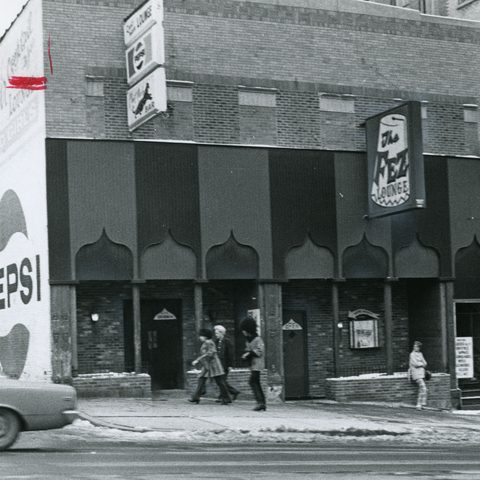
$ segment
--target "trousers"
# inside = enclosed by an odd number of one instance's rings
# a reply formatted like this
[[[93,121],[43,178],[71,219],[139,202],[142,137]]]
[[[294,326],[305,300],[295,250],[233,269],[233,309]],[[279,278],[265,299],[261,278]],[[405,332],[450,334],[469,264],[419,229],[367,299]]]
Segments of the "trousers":
[[[265,405],[265,397],[260,381],[260,371],[251,370],[251,375],[249,380],[249,384],[253,392],[256,402],[261,405]]]

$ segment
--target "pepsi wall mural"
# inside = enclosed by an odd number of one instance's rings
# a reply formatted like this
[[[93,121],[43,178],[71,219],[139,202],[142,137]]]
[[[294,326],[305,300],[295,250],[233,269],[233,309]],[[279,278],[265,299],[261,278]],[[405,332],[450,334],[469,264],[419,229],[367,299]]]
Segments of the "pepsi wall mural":
[[[379,217],[426,206],[425,198],[422,128],[421,119],[421,106],[420,102],[411,101],[370,118],[366,120],[367,151],[368,163],[368,191],[369,217]]]
[[[9,67],[1,71],[0,80],[0,374],[17,379],[50,380],[52,375],[51,358],[51,338],[50,297],[47,272],[43,269],[47,265],[48,247],[46,199],[45,116],[45,89],[29,89],[26,83],[12,84],[12,78],[45,78],[44,65],[43,37],[40,0],[30,0],[21,15],[5,35],[0,53],[0,64]]]

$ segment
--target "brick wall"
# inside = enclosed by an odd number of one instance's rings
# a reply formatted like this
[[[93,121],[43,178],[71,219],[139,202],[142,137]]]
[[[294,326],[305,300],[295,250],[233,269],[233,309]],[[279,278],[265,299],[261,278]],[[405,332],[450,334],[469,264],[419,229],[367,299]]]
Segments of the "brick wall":
[[[77,327],[78,349],[78,374],[117,372],[125,372],[124,349],[123,314],[123,300],[131,297],[131,285],[118,283],[96,282],[90,282],[77,285]],[[91,319],[91,313],[99,313],[99,320],[95,323]]]
[[[230,384],[241,392],[239,399],[244,400],[255,400],[249,384],[249,379],[251,373],[249,369],[234,369],[236,370],[231,370],[228,376],[228,381]],[[187,373],[187,382],[186,389],[189,395],[193,395],[197,387],[198,381],[198,371],[192,370]],[[219,394],[218,388],[214,380],[212,381],[207,381],[205,398],[217,398]],[[265,370],[261,372],[260,381],[268,403],[269,397],[269,392],[267,382],[267,371]],[[276,396],[272,396],[271,399],[277,398]]]
[[[124,314],[124,300],[132,299],[132,288],[130,284],[126,284],[111,282],[86,282],[77,285],[77,325],[78,347],[78,373],[83,374],[115,372],[120,373],[125,371],[124,332],[123,328]],[[182,315],[184,366],[184,372],[190,367],[190,362],[195,358],[197,346],[196,342],[193,297],[193,286],[191,282],[150,282],[141,286],[140,292],[141,298],[146,300],[159,298],[182,299]],[[99,313],[99,321],[92,322],[91,313]]]
[[[386,373],[385,329],[383,281],[350,280],[339,284],[339,296],[340,318],[344,326],[340,334],[339,351],[340,362],[337,367],[339,376],[363,374],[369,372]],[[308,343],[309,393],[312,396],[325,396],[326,379],[334,376],[333,332],[332,319],[333,314],[331,285],[325,282],[317,281],[295,280],[282,285],[282,300],[284,310],[305,311],[307,319]],[[408,368],[408,359],[410,351],[409,336],[407,287],[405,283],[392,283],[393,323],[393,364],[395,372],[405,372]],[[379,348],[360,350],[350,348],[348,325],[348,312],[362,307],[379,315]]]
[[[416,405],[418,387],[416,383],[409,380],[405,374],[402,376],[381,376],[373,378],[367,378],[363,377],[327,379],[327,398],[340,402],[386,402],[403,403],[412,405]],[[446,374],[433,374],[432,379],[426,383],[428,391],[427,403],[427,407],[450,409],[452,406],[450,388],[450,375]]]
[[[101,374],[83,375],[73,378],[73,385],[77,392],[78,397],[151,397],[151,380],[149,375],[145,374],[132,374],[124,373],[120,375],[116,374]]]
[[[199,142],[233,144],[267,144],[298,148],[318,148],[356,150],[365,150],[363,122],[367,117],[410,99],[427,100],[428,117],[424,123],[427,129],[425,152],[446,154],[469,154],[472,150],[470,133],[467,146],[461,105],[476,102],[479,95],[475,67],[480,56],[480,29],[471,24],[459,24],[447,19],[432,20],[419,14],[416,22],[410,16],[419,12],[398,12],[377,4],[374,16],[370,2],[355,3],[357,13],[307,8],[307,4],[297,6],[234,1],[212,2],[201,0],[165,0],[165,35],[167,80],[192,82],[192,102],[181,102],[169,96],[167,112],[152,119],[130,134],[127,127],[125,66],[122,21],[141,1],[120,2],[83,0],[77,2],[44,0],[44,29],[50,35],[54,75],[50,75],[47,92],[47,131],[49,136],[104,138],[141,138],[191,140]],[[277,88],[276,107],[260,107],[239,106],[238,86]],[[320,92],[354,95],[355,113],[320,111],[318,96]],[[86,77],[93,69],[103,69],[104,98],[86,96]],[[47,57],[44,71],[50,71]]]

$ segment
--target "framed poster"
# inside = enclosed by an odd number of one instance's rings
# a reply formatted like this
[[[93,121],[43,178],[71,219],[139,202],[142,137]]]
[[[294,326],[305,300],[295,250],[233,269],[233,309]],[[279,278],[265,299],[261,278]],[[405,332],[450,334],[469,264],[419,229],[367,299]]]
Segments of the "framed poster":
[[[355,349],[376,348],[379,346],[378,337],[378,316],[372,312],[362,309],[350,312],[349,312],[348,316],[350,319],[350,348]]]

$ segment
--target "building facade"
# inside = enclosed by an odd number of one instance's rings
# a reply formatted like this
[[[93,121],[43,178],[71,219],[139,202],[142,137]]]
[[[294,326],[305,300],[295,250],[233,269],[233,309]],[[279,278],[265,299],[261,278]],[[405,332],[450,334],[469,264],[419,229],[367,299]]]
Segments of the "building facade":
[[[423,15],[418,11],[352,0],[313,6],[311,1],[156,1],[30,0],[0,43],[1,60],[9,68],[2,74],[1,97],[0,266],[4,353],[0,361],[9,376],[71,381],[109,374],[149,373],[153,390],[188,387],[190,364],[197,354],[197,330],[221,323],[235,343],[239,370],[243,341],[238,325],[247,314],[256,317],[267,346],[266,380],[270,399],[329,395],[331,380],[374,374],[405,375],[412,342],[421,339],[430,368],[455,401],[458,396],[455,353],[456,336],[476,338],[480,293],[480,218],[477,102],[480,92],[475,80],[480,52],[480,29],[476,23]],[[426,207],[377,218],[369,216],[365,120],[411,101],[420,106]],[[124,35],[128,21],[150,22],[145,8],[160,8],[155,21],[163,49],[158,63],[136,77],[152,61],[138,39],[129,44]],[[46,78],[45,89],[12,88],[12,77]],[[165,92],[165,105],[143,120],[140,107],[159,109],[154,87]],[[166,79],[163,85],[141,83],[161,72]]]

